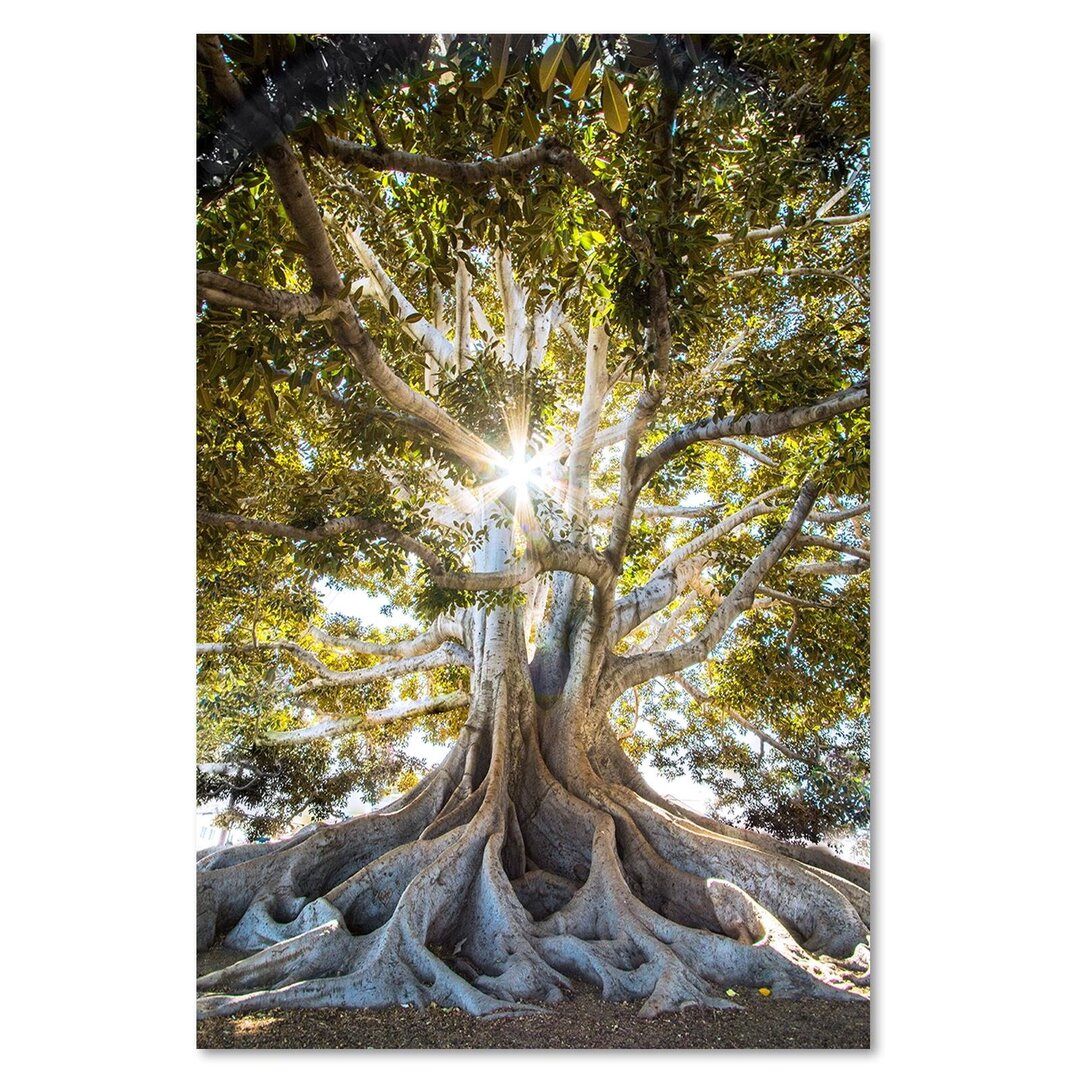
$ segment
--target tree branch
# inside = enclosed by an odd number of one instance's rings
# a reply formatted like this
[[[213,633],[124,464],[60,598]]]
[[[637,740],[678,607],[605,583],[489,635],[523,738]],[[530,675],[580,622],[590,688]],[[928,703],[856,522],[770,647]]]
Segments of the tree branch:
[[[319,660],[317,656],[296,643],[288,641],[274,641],[276,642],[220,643],[196,643],[196,655],[220,655],[249,653],[263,651],[283,651],[293,656],[305,666],[324,677],[332,676],[334,672]]]
[[[704,562],[687,565],[693,556],[707,546],[753,518],[776,510],[765,501],[784,489],[776,488],[765,493],[675,550],[663,560],[646,583],[636,588],[616,602],[609,637],[611,643],[619,641],[653,614],[665,607],[681,593],[684,587],[706,567]]]
[[[462,623],[442,613],[430,628],[420,635],[404,641],[388,643],[372,642],[346,636],[335,636],[316,626],[311,626],[309,630],[312,636],[324,644],[361,655],[407,658],[430,652],[446,641],[464,642]]]
[[[870,296],[869,291],[850,276],[839,271],[805,266],[787,267],[778,267],[769,265],[755,267],[731,271],[723,275],[723,280],[735,280],[750,277],[768,276],[787,277],[815,276],[843,281],[864,300],[869,300]]]
[[[780,225],[749,230],[744,238],[740,238],[735,234],[726,233],[716,235],[716,248],[724,248],[742,242],[772,239],[793,233],[818,227],[843,226],[852,225],[870,219],[870,211],[865,211],[851,215],[815,218],[801,224],[789,226]]]
[[[854,560],[850,561],[802,563],[791,568],[786,572],[794,575],[817,576],[827,577],[836,576],[855,576],[869,571],[870,564],[861,560]]]
[[[390,171],[424,175],[460,184],[481,183],[531,169],[549,160],[547,146],[542,142],[520,151],[497,158],[468,162],[447,160],[398,150],[373,148],[331,136],[325,141],[329,155],[346,164],[357,164],[374,171]]]
[[[379,710],[374,710],[358,716],[346,717],[327,717],[302,728],[263,734],[259,740],[264,743],[293,744],[333,738],[363,730],[370,730],[404,720],[452,711],[468,707],[472,698],[466,691],[456,691],[429,699],[405,701]]]
[[[824,536],[804,533],[797,537],[793,545],[795,548],[817,547],[830,550],[849,555],[868,563],[870,562],[870,553],[868,549],[848,545]]]
[[[670,435],[650,452],[639,460],[635,482],[640,490],[659,468],[689,446],[702,441],[711,441],[734,435],[766,437],[783,433],[825,420],[868,404],[870,397],[869,383],[860,383],[818,402],[769,413],[760,413],[739,417],[706,418],[687,425]]]
[[[358,670],[342,672],[327,669],[325,673],[297,687],[293,693],[300,694],[331,686],[358,686],[381,679],[389,679],[451,665],[472,667],[472,654],[460,645],[447,641],[437,649],[422,655],[395,659]]]
[[[301,294],[266,288],[211,271],[197,271],[197,296],[208,303],[220,307],[237,307],[260,311],[283,318],[312,315],[320,309],[322,302],[314,293]]]
[[[784,526],[744,573],[695,638],[687,643],[663,652],[650,652],[638,657],[614,659],[605,696],[613,700],[628,688],[659,676],[667,675],[703,661],[719,641],[737,616],[751,607],[756,589],[787,550],[798,533],[816,497],[818,489],[816,484],[807,481],[801,488],[795,504]]]
[[[864,502],[852,508],[835,511],[814,511],[808,516],[808,520],[817,523],[835,523],[865,514],[872,508],[870,502]]]
[[[399,323],[404,333],[432,357],[441,368],[448,369],[453,367],[455,349],[449,340],[426,319],[422,317],[389,276],[370,247],[365,243],[358,229],[347,233],[347,242],[361,264],[371,276],[376,286],[375,295],[379,302]]]

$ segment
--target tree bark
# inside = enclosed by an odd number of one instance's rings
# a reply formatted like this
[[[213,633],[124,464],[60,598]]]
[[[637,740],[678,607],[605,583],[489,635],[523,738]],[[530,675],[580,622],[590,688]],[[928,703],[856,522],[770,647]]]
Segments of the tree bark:
[[[456,1005],[475,1015],[525,1013],[562,998],[576,979],[596,985],[607,1000],[639,1000],[645,1017],[691,1004],[734,1008],[723,992],[731,986],[768,987],[774,995],[843,997],[866,992],[869,913],[867,872],[817,849],[786,845],[688,813],[655,795],[616,743],[604,709],[576,691],[573,679],[539,685],[527,657],[524,604],[466,611],[460,622],[473,663],[469,719],[443,764],[395,804],[340,824],[314,826],[278,843],[221,849],[200,860],[197,869],[200,950],[218,941],[252,955],[199,981],[201,1015],[219,1015],[273,1007]],[[473,572],[488,572],[506,553],[507,536],[496,536],[477,556]],[[566,634],[560,664],[568,672],[581,629]]]

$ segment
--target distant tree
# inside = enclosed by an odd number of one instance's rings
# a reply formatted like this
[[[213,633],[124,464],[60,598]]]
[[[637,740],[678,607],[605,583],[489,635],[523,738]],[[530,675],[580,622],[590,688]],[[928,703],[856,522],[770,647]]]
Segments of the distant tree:
[[[866,981],[869,873],[821,848],[790,843],[866,817],[869,521],[868,40],[858,36],[282,37],[199,39],[198,434],[200,788],[268,827],[302,808],[337,814],[351,790],[405,792],[385,809],[270,843],[221,849],[198,863],[199,948],[218,940],[256,955],[200,981],[204,1014],[283,1005],[454,1004],[479,1014],[525,1010],[586,978],[611,998],[641,998],[646,1016],[693,1001],[723,1007],[727,985],[769,985],[777,995],[844,994]],[[712,783],[727,809],[776,835],[750,832],[667,802],[640,777],[644,755]],[[327,614],[324,588],[361,588],[390,599],[382,628]],[[412,787],[405,741],[416,725],[453,746],[444,762]]]

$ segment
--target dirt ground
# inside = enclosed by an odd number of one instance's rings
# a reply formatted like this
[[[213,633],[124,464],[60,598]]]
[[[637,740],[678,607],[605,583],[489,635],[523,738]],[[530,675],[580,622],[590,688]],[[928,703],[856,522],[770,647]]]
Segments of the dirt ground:
[[[870,1047],[870,1002],[780,1001],[760,994],[757,987],[736,987],[732,1001],[744,1008],[727,1010],[691,1009],[645,1021],[636,1016],[640,1003],[603,1002],[594,987],[576,984],[572,998],[553,1007],[547,1016],[480,1020],[456,1009],[430,1008],[275,1010],[197,1021],[196,1047],[210,1049],[383,1049],[387,1048],[434,1049],[617,1048],[694,1049],[833,1049]],[[199,973],[219,968],[241,956],[218,950],[199,956]]]

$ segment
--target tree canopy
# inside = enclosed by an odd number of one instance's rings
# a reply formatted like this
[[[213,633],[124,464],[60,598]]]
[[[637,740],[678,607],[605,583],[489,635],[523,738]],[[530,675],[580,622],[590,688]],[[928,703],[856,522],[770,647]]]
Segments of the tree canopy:
[[[334,816],[354,790],[374,798],[418,779],[405,743],[417,724],[435,741],[453,741],[468,716],[469,660],[448,626],[472,603],[552,604],[562,546],[586,535],[601,555],[585,574],[614,570],[612,651],[633,674],[610,687],[612,725],[629,756],[707,782],[733,821],[789,839],[820,840],[827,831],[866,823],[868,808],[869,337],[868,42],[853,36],[567,35],[320,37],[235,35],[200,53],[198,266],[199,796],[225,799],[253,833],[282,828],[299,810]],[[796,496],[810,484],[814,501],[793,541],[768,569],[746,608],[694,664],[648,674],[658,653],[699,647],[718,608],[787,523]],[[516,521],[514,563],[480,582],[470,560],[482,540],[471,511],[478,489]],[[375,626],[327,613],[322,596],[341,587],[388,598],[385,622]],[[432,650],[412,653],[409,644],[430,623]],[[288,169],[301,169],[308,192],[286,190]],[[592,426],[593,446],[584,460],[574,434]],[[297,156],[272,160],[286,134]],[[604,370],[590,369],[589,350],[605,352]],[[339,329],[343,309],[355,313],[356,328]]]

